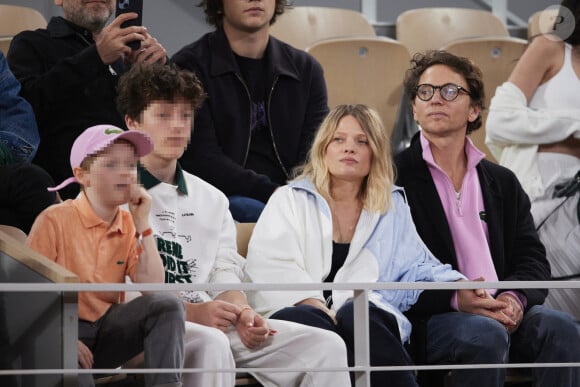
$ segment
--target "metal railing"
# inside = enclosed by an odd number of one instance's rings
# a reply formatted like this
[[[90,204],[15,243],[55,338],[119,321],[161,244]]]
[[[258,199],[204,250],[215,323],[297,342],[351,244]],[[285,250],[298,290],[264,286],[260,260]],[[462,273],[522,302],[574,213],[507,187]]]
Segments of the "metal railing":
[[[580,281],[503,281],[499,282],[411,282],[361,283],[260,284],[249,283],[235,284],[100,284],[60,283],[56,284],[34,283],[0,283],[0,294],[7,292],[63,292],[64,295],[87,291],[162,291],[175,292],[184,290],[207,291],[225,291],[230,290],[253,291],[340,290],[353,291],[354,314],[358,317],[354,320],[355,334],[355,363],[353,367],[343,368],[275,368],[259,368],[263,372],[301,372],[354,371],[357,387],[370,387],[370,371],[432,370],[442,370],[486,368],[571,367],[580,367],[580,362],[569,363],[530,363],[490,364],[420,365],[400,366],[370,366],[369,349],[368,307],[369,292],[375,290],[442,290],[487,288],[504,289],[529,289],[546,288],[553,289],[580,288]],[[76,343],[78,332],[76,308],[71,307],[65,312],[76,316],[64,320],[63,324],[68,325],[64,329],[68,337],[69,352],[63,369],[34,369],[0,370],[0,375],[21,375],[60,374],[64,375],[65,385],[74,385],[77,374],[88,373],[118,373],[119,369],[82,370],[76,368]],[[218,369],[187,369],[123,369],[122,372],[128,374],[134,373],[189,372],[253,372],[257,370],[253,368]]]

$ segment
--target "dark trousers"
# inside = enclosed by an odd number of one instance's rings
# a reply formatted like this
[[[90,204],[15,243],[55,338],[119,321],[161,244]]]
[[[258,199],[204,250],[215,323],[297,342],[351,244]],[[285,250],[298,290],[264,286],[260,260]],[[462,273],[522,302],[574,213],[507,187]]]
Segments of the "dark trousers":
[[[408,365],[413,364],[401,341],[397,321],[393,315],[369,303],[370,361],[371,366]],[[291,321],[333,331],[342,337],[346,344],[348,352],[348,359],[350,367],[354,365],[354,311],[352,302],[346,302],[338,311],[336,317],[337,321],[336,325],[326,313],[312,306],[304,305],[285,308],[273,314],[270,318]],[[411,386],[416,387],[418,385],[413,371],[382,371],[380,372],[371,372],[371,385],[376,387],[387,386],[395,386],[402,387]]]
[[[94,368],[116,368],[143,351],[145,358],[145,368],[166,368],[171,369],[183,367],[184,351],[184,307],[182,301],[172,294],[166,293],[155,293],[141,296],[127,303],[113,305],[104,316],[95,322],[79,321],[79,339],[92,351],[94,359]],[[156,386],[160,385],[175,386],[181,385],[181,375],[173,373],[152,374],[148,373],[145,377],[145,386]],[[92,379],[88,374],[79,375],[80,386],[94,386]]]
[[[430,364],[502,364],[509,361],[525,363],[580,362],[580,324],[569,315],[537,304],[527,311],[517,331],[510,336],[503,325],[488,317],[467,313],[456,312],[434,315],[428,322],[427,359]],[[451,375],[451,386],[488,387],[500,387],[504,385],[506,368],[475,369],[454,370]],[[580,369],[576,367],[563,368],[547,367],[535,367],[531,364],[535,387],[575,387],[580,385]]]

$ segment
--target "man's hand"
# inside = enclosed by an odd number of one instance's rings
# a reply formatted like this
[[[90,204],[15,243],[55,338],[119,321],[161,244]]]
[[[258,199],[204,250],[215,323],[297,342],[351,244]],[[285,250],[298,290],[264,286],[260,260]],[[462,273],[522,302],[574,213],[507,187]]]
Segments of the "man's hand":
[[[167,54],[165,48],[153,37],[147,32],[144,33],[145,39],[141,43],[140,48],[131,52],[128,58],[130,63],[135,63],[140,62],[150,64],[156,63],[165,64],[167,59]]]
[[[227,332],[229,327],[236,324],[241,308],[234,304],[220,300],[214,300],[214,301],[192,304],[194,303],[186,303],[186,320],[192,322],[219,329],[224,332]]]
[[[503,312],[508,306],[504,301],[494,299],[485,289],[461,289],[457,291],[457,301],[459,311],[469,313],[482,315],[496,320],[504,325],[508,325],[514,322]],[[483,281],[483,278],[478,278],[473,281]]]
[[[254,349],[260,346],[271,335],[275,334],[276,332],[269,329],[266,319],[255,313],[248,305],[241,310],[236,323],[236,329],[243,344],[250,349]]]
[[[138,40],[142,42],[146,39],[146,28],[142,26],[130,26],[125,28],[121,28],[121,24],[128,20],[134,19],[139,16],[135,13],[126,13],[118,16],[95,37],[95,42],[98,53],[103,63],[107,65],[111,64],[121,59],[131,55],[132,49],[126,44],[132,41]]]
[[[93,355],[91,351],[82,341],[78,340],[77,342],[78,354],[78,362],[82,369],[89,369],[93,367],[94,362]]]
[[[504,324],[504,325],[510,334],[516,331],[520,324],[523,318],[523,311],[521,306],[519,302],[513,294],[503,292],[495,298],[507,304],[507,306],[503,313],[512,321],[508,324]]]

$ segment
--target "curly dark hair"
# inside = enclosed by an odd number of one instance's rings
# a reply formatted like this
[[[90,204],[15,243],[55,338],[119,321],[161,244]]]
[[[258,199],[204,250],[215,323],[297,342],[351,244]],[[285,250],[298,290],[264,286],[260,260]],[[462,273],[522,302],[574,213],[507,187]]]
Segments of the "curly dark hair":
[[[180,69],[173,64],[168,65],[136,63],[131,69],[120,78],[117,88],[117,109],[122,116],[126,115],[139,122],[141,113],[155,100],[172,101],[181,98],[190,103],[193,110],[197,110],[205,100],[206,95],[198,78],[191,72]]]
[[[197,5],[202,8],[206,16],[207,23],[217,28],[221,28],[223,25],[223,19],[224,13],[223,0],[201,0]],[[276,0],[275,12],[270,22],[270,26],[274,23],[276,19],[279,15],[283,14],[286,9],[291,6],[291,2],[287,0]]]
[[[482,73],[479,67],[468,58],[460,57],[443,50],[431,50],[424,53],[418,53],[414,55],[411,61],[411,66],[406,72],[404,82],[404,88],[412,104],[417,94],[416,90],[419,80],[424,71],[430,67],[438,64],[445,65],[464,77],[468,85],[472,106],[479,106],[482,110],[485,108],[484,103],[485,96],[482,78]],[[482,116],[481,112],[475,121],[467,123],[467,135],[481,127],[482,123]]]

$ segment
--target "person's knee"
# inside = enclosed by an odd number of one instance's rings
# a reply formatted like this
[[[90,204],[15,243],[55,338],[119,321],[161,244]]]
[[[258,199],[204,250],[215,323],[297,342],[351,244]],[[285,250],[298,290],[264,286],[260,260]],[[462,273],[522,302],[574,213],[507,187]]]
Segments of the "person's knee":
[[[486,362],[503,363],[507,361],[510,341],[509,334],[504,326],[496,320],[482,316],[475,316],[467,323],[457,327],[458,339],[457,347],[461,351],[468,354],[482,362]]]
[[[226,334],[218,329],[207,329],[199,333],[199,337],[197,337],[191,343],[196,346],[198,350],[205,354],[215,353],[230,352],[230,343],[229,339]],[[188,345],[186,342],[186,349]]]
[[[354,307],[352,302],[348,302],[343,305],[339,309],[336,314],[337,326],[339,326],[341,330],[346,332],[353,333],[351,332],[354,328]]]
[[[284,308],[274,313],[270,318],[272,319],[289,321],[323,329],[334,330],[336,329],[332,320],[325,312],[315,307],[308,305],[300,305],[291,307]]]
[[[258,219],[265,206],[265,203],[255,199],[248,197],[234,195],[229,197],[229,208],[233,218],[239,222],[256,222]]]
[[[340,366],[345,366],[347,363],[347,349],[344,340],[336,333],[329,330],[317,329],[313,341],[316,344],[312,347],[316,348],[316,353],[321,354],[332,354],[332,356],[324,356],[326,355],[317,356],[329,366],[333,365]]]
[[[183,302],[179,298],[172,294],[163,292],[164,293],[155,293],[144,295],[148,300],[148,309],[151,315],[156,315],[161,314],[167,317],[171,316],[174,320],[179,320],[183,323],[185,316],[185,310]]]
[[[529,311],[525,319],[526,325],[530,324],[531,326],[524,329],[532,329],[537,335],[536,339],[542,343],[546,350],[553,354],[558,354],[558,358],[560,358],[564,361],[578,361],[577,354],[580,347],[580,324],[565,312],[555,310],[545,307],[535,307]],[[572,347],[576,352],[570,351]],[[570,359],[566,358],[574,357]]]

